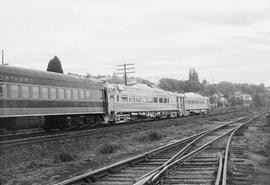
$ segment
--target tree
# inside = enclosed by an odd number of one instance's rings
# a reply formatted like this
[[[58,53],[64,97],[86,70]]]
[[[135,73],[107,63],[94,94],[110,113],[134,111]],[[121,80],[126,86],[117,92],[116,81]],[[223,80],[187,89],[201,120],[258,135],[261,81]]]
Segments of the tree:
[[[252,100],[253,102],[255,107],[258,107],[262,105],[261,99],[259,95],[260,94],[255,93],[254,95],[253,93]]]
[[[189,71],[189,81],[192,81],[199,82],[199,77],[197,72],[194,68],[190,68]]]
[[[50,60],[47,67],[47,71],[59,73],[62,73],[63,75],[63,71],[61,63],[57,56],[54,56],[53,59]]]

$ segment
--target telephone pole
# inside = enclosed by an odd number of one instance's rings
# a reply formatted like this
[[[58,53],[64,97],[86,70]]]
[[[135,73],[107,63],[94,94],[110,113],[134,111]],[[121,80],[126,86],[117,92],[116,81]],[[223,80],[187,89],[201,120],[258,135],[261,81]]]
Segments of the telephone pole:
[[[117,65],[118,69],[116,70],[121,72],[115,74],[124,74],[125,84],[126,86],[127,84],[127,74],[130,73],[135,73],[135,71],[133,71],[135,69],[134,65],[136,64],[132,63],[128,63],[130,64],[123,63],[125,64]],[[131,69],[132,71],[130,71]]]
[[[4,65],[4,50],[3,49],[1,50],[2,56],[2,65]]]

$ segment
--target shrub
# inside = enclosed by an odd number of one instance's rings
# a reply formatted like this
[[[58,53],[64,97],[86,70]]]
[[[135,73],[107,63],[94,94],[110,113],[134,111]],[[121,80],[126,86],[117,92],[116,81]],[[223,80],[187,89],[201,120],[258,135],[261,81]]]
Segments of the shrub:
[[[137,137],[138,140],[142,142],[152,142],[160,140],[163,136],[164,138],[164,135],[157,131],[150,131],[141,136]]]
[[[114,143],[105,143],[98,148],[98,153],[103,154],[107,154],[114,153],[121,148],[120,147],[118,144]]]
[[[54,160],[55,163],[62,162],[66,162],[73,161],[75,160],[73,156],[69,153],[61,151],[55,155]]]

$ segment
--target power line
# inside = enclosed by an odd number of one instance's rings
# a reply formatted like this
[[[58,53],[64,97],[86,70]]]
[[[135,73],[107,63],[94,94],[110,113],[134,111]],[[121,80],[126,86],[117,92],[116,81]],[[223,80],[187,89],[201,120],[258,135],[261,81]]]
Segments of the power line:
[[[131,71],[131,70],[135,70],[135,67],[132,66],[136,65],[134,63],[130,63],[128,64],[124,63],[124,64],[117,65],[118,68],[117,71],[121,71],[115,74],[124,74],[125,84],[126,86],[127,84],[127,74],[134,73],[135,73],[135,71]],[[129,66],[131,67],[126,67]]]

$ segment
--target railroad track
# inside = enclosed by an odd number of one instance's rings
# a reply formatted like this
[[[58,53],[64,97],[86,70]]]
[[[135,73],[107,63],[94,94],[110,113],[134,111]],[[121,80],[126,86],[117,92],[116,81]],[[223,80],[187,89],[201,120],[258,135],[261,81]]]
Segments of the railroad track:
[[[84,130],[100,128],[111,126],[117,126],[115,125],[105,125],[99,124],[101,125],[93,125],[89,127],[79,128],[73,128],[62,131],[58,130],[53,130],[49,132],[46,132],[42,130],[38,130],[32,131],[27,130],[23,132],[12,133],[6,134],[0,134],[0,141],[8,140],[19,139],[30,137],[36,137],[44,135],[51,135],[63,133],[67,132],[67,133],[76,131],[80,131]],[[211,117],[218,115],[225,114],[223,115],[228,114],[242,111],[242,109],[239,109],[235,110],[229,110],[231,111],[225,110],[219,110],[212,112],[208,114],[200,115],[195,115],[188,117],[181,118],[184,119],[189,119]],[[126,123],[120,123],[116,125],[128,124],[132,124],[136,123],[145,122],[159,121],[161,119],[145,119],[141,120],[137,120]],[[172,119],[174,118],[169,118]]]
[[[106,125],[98,127],[94,127],[90,129],[71,130],[63,132],[56,131],[52,133],[46,134],[48,133],[36,131],[32,133],[31,132],[27,133],[15,134],[4,135],[0,136],[0,148],[4,148],[14,146],[26,144],[31,144],[49,141],[57,139],[66,139],[76,137],[81,137],[89,135],[97,135],[106,133],[119,132],[133,132],[137,129],[146,128],[151,128],[161,123],[159,122],[165,120],[165,119],[161,119],[159,120],[145,120],[137,122],[134,122],[119,124],[111,126]],[[213,114],[203,115],[200,115],[182,118],[185,119],[189,119],[209,117],[217,115],[217,113]],[[166,119],[169,123],[162,123],[162,126],[174,125],[178,125],[174,123],[175,118],[169,118],[171,119]],[[224,113],[220,112],[218,113],[221,114],[227,114],[235,112],[236,111],[229,111]]]
[[[128,185],[133,184],[137,185],[154,184],[212,184],[214,183],[219,184],[222,174],[221,175],[222,169],[226,167],[222,162],[224,152],[226,147],[226,143],[216,145],[217,141],[220,141],[232,133],[241,126],[250,122],[260,115],[258,114],[251,117],[242,117],[230,122],[228,122],[213,129],[205,131],[182,140],[178,141],[172,143],[156,149],[131,158],[103,168],[75,177],[59,183],[56,185],[68,185],[72,184],[77,185],[91,184],[100,185]]]

